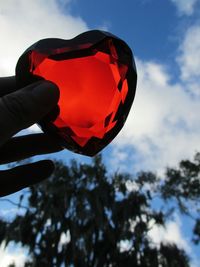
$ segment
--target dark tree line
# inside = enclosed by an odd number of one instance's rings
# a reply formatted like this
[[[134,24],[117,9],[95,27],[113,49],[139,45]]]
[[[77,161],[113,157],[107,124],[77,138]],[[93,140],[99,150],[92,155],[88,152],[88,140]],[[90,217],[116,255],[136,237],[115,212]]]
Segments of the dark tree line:
[[[174,244],[161,243],[158,247],[153,243],[148,234],[152,226],[152,221],[156,225],[165,226],[166,222],[173,217],[174,210],[178,210],[183,214],[191,217],[194,222],[192,241],[198,246],[200,239],[200,154],[196,153],[193,161],[183,160],[176,169],[167,168],[165,178],[161,179],[153,173],[142,172],[135,176],[123,173],[116,173],[109,175],[100,156],[94,158],[92,164],[78,164],[75,160],[68,166],[56,161],[56,168],[54,174],[47,180],[39,184],[32,186],[21,195],[18,207],[23,206],[25,211],[24,215],[17,215],[12,221],[0,220],[0,243],[6,240],[6,246],[12,241],[21,244],[29,250],[29,256],[24,267],[48,267],[52,266],[59,267],[67,266],[88,267],[130,266],[139,267],[190,267],[190,259],[186,253]],[[152,202],[156,196],[163,205],[167,202],[173,204],[166,205],[165,209],[155,209]],[[127,247],[122,249],[122,241],[127,242]]]

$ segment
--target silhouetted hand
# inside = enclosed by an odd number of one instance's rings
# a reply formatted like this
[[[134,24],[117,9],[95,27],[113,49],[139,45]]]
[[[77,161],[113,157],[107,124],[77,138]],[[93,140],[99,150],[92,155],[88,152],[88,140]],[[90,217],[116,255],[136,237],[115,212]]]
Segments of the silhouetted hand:
[[[33,134],[25,136],[11,137],[21,130],[30,126],[39,121],[55,107],[59,98],[59,89],[53,84],[46,81],[40,81],[20,89],[16,88],[15,77],[7,77],[5,78],[0,78],[0,164],[3,164],[27,158],[36,155],[49,153],[58,151],[62,149],[59,145],[54,142],[51,137],[45,134]],[[12,169],[0,171],[0,196],[4,196],[10,194],[30,185],[38,182],[48,177],[54,171],[54,165],[52,161],[48,160],[43,160],[38,162],[16,167]]]

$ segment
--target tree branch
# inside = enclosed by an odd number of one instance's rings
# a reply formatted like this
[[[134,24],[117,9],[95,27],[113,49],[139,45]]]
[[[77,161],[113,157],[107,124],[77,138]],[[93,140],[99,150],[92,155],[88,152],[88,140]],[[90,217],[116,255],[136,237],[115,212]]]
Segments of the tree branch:
[[[0,201],[4,201],[8,202],[13,205],[18,207],[19,208],[23,208],[27,210],[29,209],[29,207],[19,204],[18,204],[11,200],[6,198],[1,199],[0,197]]]

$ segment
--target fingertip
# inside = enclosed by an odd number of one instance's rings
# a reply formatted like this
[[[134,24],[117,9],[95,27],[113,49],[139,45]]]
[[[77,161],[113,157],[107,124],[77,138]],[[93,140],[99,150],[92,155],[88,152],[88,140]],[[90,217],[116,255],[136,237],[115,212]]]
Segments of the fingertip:
[[[48,80],[44,80],[42,84],[47,88],[48,88],[48,89],[53,96],[55,101],[58,102],[60,95],[60,91],[58,86],[54,83]]]
[[[50,176],[53,173],[54,169],[54,163],[50,160],[42,160],[37,162],[15,167],[13,169],[2,171],[0,173],[0,197],[14,193],[24,188],[38,183],[44,180]]]
[[[32,88],[32,92],[34,97],[37,99],[38,103],[38,104],[48,106],[52,106],[52,107],[56,105],[59,99],[60,93],[59,89],[57,85],[49,81],[42,81]]]

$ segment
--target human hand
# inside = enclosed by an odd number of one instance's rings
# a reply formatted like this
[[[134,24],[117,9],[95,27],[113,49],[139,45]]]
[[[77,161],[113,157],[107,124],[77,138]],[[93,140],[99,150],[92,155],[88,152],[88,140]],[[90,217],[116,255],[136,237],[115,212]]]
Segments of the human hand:
[[[0,78],[0,164],[3,164],[27,158],[35,155],[55,152],[62,149],[51,137],[45,134],[33,134],[25,136],[11,137],[21,130],[30,126],[39,121],[55,107],[59,98],[59,90],[55,85],[47,81],[40,81],[29,85],[21,89],[17,89],[15,81],[15,76],[12,77]],[[13,193],[35,183],[39,182],[49,176],[53,172],[54,168],[53,162],[49,160],[43,160],[37,162],[13,168],[14,169],[0,171],[0,197]]]

